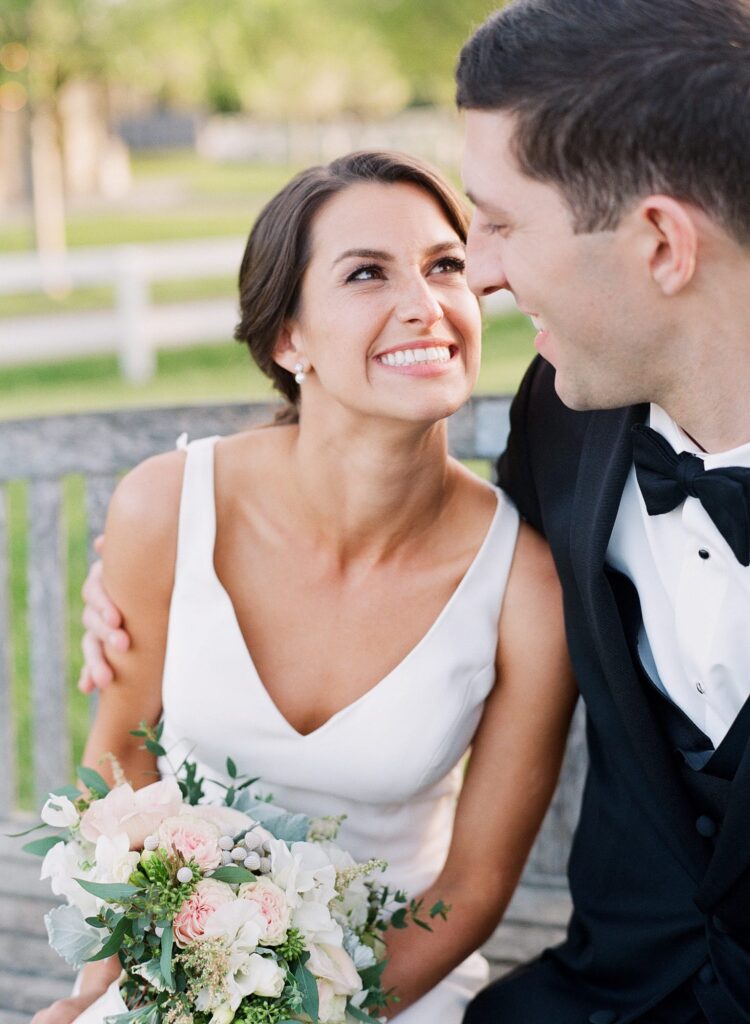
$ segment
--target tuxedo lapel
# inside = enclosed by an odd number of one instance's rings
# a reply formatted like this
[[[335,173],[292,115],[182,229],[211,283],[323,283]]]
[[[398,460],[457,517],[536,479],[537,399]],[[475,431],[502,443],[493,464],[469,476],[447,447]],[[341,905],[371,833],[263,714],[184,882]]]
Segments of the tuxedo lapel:
[[[708,859],[702,841],[696,832],[689,801],[676,772],[673,757],[651,712],[629,650],[617,604],[604,570],[607,548],[632,460],[631,427],[645,419],[648,407],[639,406],[628,409],[593,413],[585,437],[572,509],[570,548],[572,565],[591,631],[614,700],[635,754],[646,775],[644,790],[648,797],[644,805],[666,844],[696,882],[702,878]]]

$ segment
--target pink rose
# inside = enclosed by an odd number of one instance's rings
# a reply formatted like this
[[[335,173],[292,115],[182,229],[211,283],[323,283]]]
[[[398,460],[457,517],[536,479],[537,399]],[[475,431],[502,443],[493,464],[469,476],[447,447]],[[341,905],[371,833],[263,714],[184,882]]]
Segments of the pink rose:
[[[203,937],[205,921],[219,906],[235,898],[231,887],[225,883],[208,879],[204,879],[198,883],[195,891],[182,905],[173,922],[174,937],[177,945],[183,948]]]
[[[186,862],[195,861],[203,872],[217,868],[222,861],[222,852],[219,846],[220,831],[214,824],[191,815],[179,815],[165,819],[158,829],[159,846],[171,854],[179,854]]]
[[[259,877],[255,882],[245,883],[238,889],[238,896],[243,899],[250,900],[256,903],[259,907],[267,926],[266,934],[262,941],[263,945],[270,946],[279,945],[285,940],[289,926],[290,911],[284,891],[267,877]]]
[[[101,835],[111,840],[124,831],[128,836],[131,850],[141,849],[145,838],[156,831],[165,818],[178,814],[182,805],[182,797],[177,783],[174,778],[170,777],[134,791],[128,783],[114,787],[105,797],[92,803],[81,817],[80,830],[83,837],[95,844]]]

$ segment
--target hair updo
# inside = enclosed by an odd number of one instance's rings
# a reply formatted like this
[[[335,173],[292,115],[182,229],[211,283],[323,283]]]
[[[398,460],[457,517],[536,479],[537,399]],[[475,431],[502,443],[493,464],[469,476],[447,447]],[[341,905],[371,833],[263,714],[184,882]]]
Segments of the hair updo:
[[[406,183],[418,186],[435,199],[458,236],[465,243],[469,218],[460,196],[434,168],[416,158],[399,153],[364,151],[338,158],[327,165],[315,166],[300,172],[262,209],[250,233],[239,272],[240,320],[234,332],[235,339],[247,345],[255,362],[288,402],[275,419],[277,423],[297,421],[300,389],[292,374],[274,361],[273,356],[283,324],[297,312],[302,280],[310,258],[311,227],[316,214],[330,198],[356,183],[369,182],[388,184]]]

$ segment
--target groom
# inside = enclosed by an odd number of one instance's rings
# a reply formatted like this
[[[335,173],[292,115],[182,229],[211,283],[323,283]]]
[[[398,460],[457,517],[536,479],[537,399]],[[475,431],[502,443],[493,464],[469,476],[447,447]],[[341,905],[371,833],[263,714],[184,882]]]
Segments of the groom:
[[[508,288],[536,324],[539,358],[530,366],[513,406],[511,438],[499,465],[500,482],[551,546],[564,589],[569,646],[588,715],[589,772],[569,869],[574,914],[565,943],[480,993],[467,1011],[466,1024],[734,1024],[750,1020],[750,328],[750,5],[747,0],[519,0],[485,22],[463,49],[457,72],[459,105],[466,113],[465,185],[476,207],[469,238],[469,282],[479,296]]]

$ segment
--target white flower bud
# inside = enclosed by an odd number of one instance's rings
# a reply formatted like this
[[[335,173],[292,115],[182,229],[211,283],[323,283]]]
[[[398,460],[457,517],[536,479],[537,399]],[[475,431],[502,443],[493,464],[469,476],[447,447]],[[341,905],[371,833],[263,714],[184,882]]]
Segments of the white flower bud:
[[[158,836],[152,834],[145,837],[144,842],[144,850],[150,852],[154,851],[158,848],[159,844]]]
[[[245,848],[238,846],[231,850],[231,858],[235,861],[240,862],[244,861],[245,857],[247,856],[247,852]]]
[[[260,862],[259,869],[262,873],[266,873],[270,872],[271,868],[271,859],[265,856],[260,858]]]
[[[184,866],[177,870],[176,879],[182,884],[186,884],[192,881],[193,877],[192,869],[186,866]]]
[[[250,852],[244,860],[244,867],[251,871],[258,871],[261,864],[261,859],[256,852]]]
[[[222,851],[222,864],[226,866],[226,865],[230,865],[234,862],[230,851]]]
[[[244,844],[249,851],[257,850],[258,848],[263,846],[263,837],[257,832],[253,830],[247,833],[244,838]]]
[[[218,841],[219,848],[223,851],[231,851],[235,845],[232,837],[227,835],[222,835]]]

